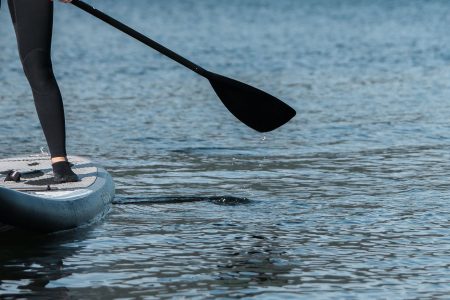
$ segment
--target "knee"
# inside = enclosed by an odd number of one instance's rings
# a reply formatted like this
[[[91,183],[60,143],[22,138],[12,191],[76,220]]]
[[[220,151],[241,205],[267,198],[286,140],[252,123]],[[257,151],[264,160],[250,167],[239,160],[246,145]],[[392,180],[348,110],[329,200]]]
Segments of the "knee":
[[[23,69],[33,91],[42,94],[47,94],[54,88],[56,84],[53,72],[51,63],[50,54],[45,51],[39,49],[35,49],[30,52],[23,60]]]

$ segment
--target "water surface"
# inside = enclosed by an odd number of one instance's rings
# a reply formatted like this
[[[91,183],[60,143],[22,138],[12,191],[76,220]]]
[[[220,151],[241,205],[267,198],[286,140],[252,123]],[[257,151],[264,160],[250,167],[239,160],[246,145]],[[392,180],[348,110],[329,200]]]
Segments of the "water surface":
[[[106,0],[89,2],[208,69],[250,83],[283,99],[297,110],[299,116],[277,131],[263,135],[248,129],[227,112],[205,80],[71,6],[57,3],[53,47],[54,68],[64,96],[69,153],[89,156],[104,165],[115,179],[117,194],[113,208],[104,221],[86,228],[53,235],[36,235],[8,229],[0,234],[0,297],[37,296],[46,297],[157,298],[277,298],[332,299],[399,298],[410,299],[445,298],[450,292],[450,226],[449,222],[450,126],[450,53],[450,5],[447,1],[285,0],[211,1],[207,0],[123,1]],[[14,36],[5,8],[0,12],[0,157],[38,152],[45,144],[28,87],[19,65]]]

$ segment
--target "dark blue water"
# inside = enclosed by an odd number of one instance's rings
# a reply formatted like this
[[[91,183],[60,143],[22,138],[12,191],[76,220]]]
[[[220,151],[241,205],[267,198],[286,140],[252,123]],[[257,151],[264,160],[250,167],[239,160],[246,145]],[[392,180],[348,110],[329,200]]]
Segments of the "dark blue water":
[[[279,97],[298,110],[298,117],[281,129],[262,136],[236,121],[217,99],[207,81],[69,5],[57,4],[53,47],[54,67],[63,93],[66,109],[69,153],[88,156],[104,165],[115,178],[117,191],[116,203],[105,220],[87,228],[54,235],[36,235],[13,230],[0,233],[0,297],[36,296],[58,298],[216,298],[393,299],[427,299],[446,298],[450,292],[450,122],[450,34],[450,5],[449,1],[289,0],[212,1],[208,0],[123,1],[99,0],[89,2],[210,70],[250,83]],[[38,152],[45,144],[28,87],[20,68],[10,19],[4,8],[0,14],[0,157]]]

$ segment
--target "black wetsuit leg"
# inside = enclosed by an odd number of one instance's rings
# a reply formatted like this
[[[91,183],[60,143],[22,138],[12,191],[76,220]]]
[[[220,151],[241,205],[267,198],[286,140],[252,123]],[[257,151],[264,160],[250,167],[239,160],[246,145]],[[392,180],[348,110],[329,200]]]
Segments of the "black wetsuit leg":
[[[39,119],[52,157],[66,156],[65,118],[61,94],[53,73],[51,58],[51,48],[53,17],[53,2],[46,0],[8,0],[8,3],[16,34],[21,62],[26,76],[32,89],[35,104]]]

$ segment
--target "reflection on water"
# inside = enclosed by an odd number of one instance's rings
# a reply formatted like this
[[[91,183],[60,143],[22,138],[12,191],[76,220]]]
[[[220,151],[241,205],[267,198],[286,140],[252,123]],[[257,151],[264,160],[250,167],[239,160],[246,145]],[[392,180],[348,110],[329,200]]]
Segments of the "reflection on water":
[[[127,298],[131,297],[190,298],[238,297],[327,299],[344,298],[446,298],[450,291],[448,267],[450,263],[449,184],[450,164],[449,86],[450,4],[444,1],[369,0],[311,1],[282,0],[214,1],[207,0],[123,1],[106,0],[90,2],[208,69],[250,83],[283,99],[298,111],[298,116],[276,132],[259,135],[233,119],[216,97],[208,82],[69,5],[57,4],[53,48],[54,68],[65,99],[69,152],[93,157],[107,168],[116,180],[117,196],[112,210],[105,220],[83,229],[51,235],[35,235],[0,226],[0,298],[37,296],[56,298]],[[0,153],[1,157],[37,152],[44,143],[29,90],[19,65],[13,32],[5,10],[0,11]]]
[[[74,244],[70,245],[66,243],[83,240],[88,235],[90,230],[87,228],[48,235],[30,233],[9,227],[3,226],[0,235],[0,245],[2,245],[0,252],[0,281],[1,285],[0,294],[1,298],[15,297],[18,293],[23,297],[28,297],[34,294],[38,294],[43,297],[66,297],[68,294],[66,288],[60,288],[50,291],[45,288],[50,282],[70,275],[65,269],[65,260],[78,251],[82,247]]]

